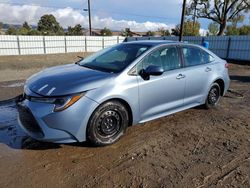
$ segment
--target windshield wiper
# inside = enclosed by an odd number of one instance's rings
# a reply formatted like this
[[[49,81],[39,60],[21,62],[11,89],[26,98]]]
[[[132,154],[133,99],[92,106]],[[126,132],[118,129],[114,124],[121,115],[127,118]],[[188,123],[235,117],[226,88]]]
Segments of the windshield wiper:
[[[82,64],[84,65],[79,64],[80,66],[93,70],[97,71],[110,73],[114,73],[114,71],[99,67],[86,65]]]
[[[88,65],[84,65],[83,63],[83,65],[79,64],[81,66],[89,69],[96,70],[94,67]]]

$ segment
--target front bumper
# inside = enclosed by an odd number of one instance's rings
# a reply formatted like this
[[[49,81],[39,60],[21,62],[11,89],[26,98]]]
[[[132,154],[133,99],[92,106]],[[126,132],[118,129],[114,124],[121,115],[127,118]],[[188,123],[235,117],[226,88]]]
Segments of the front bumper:
[[[54,106],[53,104],[49,104],[43,103],[32,102],[26,99],[18,103],[18,107],[19,115],[18,120],[21,126],[28,135],[37,140],[49,142],[60,143],[66,143],[79,142],[86,141],[86,130],[89,118],[98,105],[96,102],[86,97],[82,97],[82,98],[66,110],[59,112],[53,112]]]

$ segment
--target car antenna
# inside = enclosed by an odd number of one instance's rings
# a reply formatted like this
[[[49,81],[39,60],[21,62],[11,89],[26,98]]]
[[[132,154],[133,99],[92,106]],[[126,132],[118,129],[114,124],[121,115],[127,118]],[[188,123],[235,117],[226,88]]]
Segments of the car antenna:
[[[81,63],[79,62],[85,59],[83,58],[85,57],[80,56],[76,56],[80,59],[74,63],[77,64]]]

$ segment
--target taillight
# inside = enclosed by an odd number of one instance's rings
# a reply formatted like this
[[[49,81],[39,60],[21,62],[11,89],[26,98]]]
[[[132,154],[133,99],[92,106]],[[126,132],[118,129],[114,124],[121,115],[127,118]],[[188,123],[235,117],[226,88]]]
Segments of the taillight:
[[[227,63],[225,63],[225,68],[228,69],[229,68],[229,64]]]

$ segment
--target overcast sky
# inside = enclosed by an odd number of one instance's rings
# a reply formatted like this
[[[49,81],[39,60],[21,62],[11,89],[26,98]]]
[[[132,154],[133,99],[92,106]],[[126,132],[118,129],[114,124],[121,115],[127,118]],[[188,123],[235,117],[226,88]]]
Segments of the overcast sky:
[[[141,31],[156,30],[159,28],[164,27],[170,29],[180,22],[182,0],[154,0],[156,1],[148,0],[91,0],[93,12],[92,11],[93,27],[96,28],[102,28],[107,27],[116,30],[121,30],[125,28],[130,28],[134,31]],[[9,0],[0,0],[0,21],[5,23],[18,24],[28,21],[29,24],[36,25],[40,17],[45,14],[53,14],[63,27],[72,26],[79,24],[86,28],[88,27],[88,18],[87,13],[82,10],[87,7],[87,0]],[[203,29],[206,29],[209,22],[205,20],[201,21]],[[37,6],[31,6],[33,5],[39,5]]]

